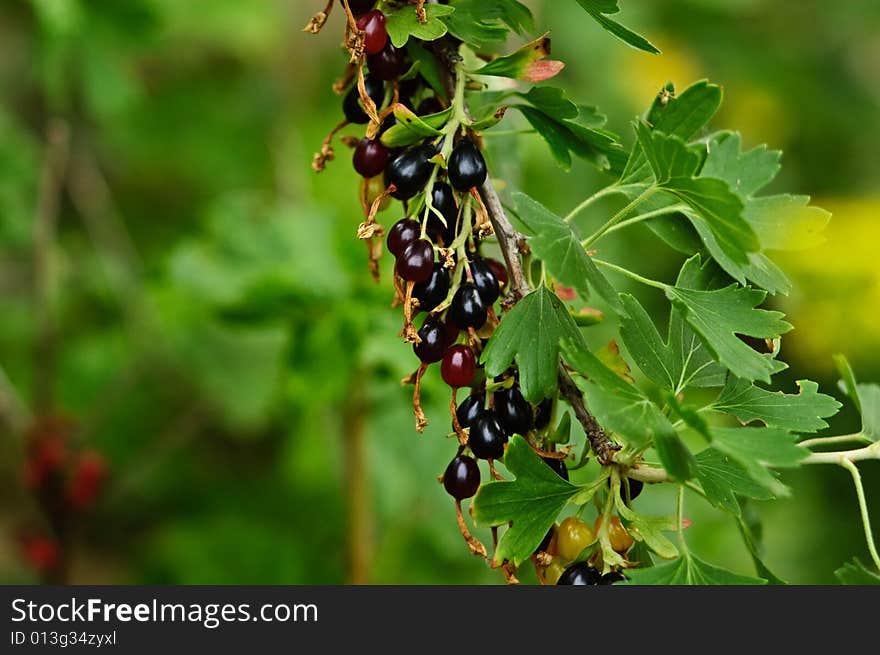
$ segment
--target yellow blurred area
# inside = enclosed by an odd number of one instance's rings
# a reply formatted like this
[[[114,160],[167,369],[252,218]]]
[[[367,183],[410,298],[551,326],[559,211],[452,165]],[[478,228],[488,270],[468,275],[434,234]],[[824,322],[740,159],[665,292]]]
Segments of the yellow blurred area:
[[[830,371],[833,367],[829,353],[842,352],[863,366],[876,365],[880,358],[880,271],[876,244],[880,236],[880,197],[867,198],[819,198],[813,203],[832,212],[833,217],[825,232],[827,240],[822,246],[798,252],[774,253],[774,258],[792,278],[795,288],[790,297],[780,300],[781,307],[798,330],[787,341],[791,355],[814,360],[814,366]]]

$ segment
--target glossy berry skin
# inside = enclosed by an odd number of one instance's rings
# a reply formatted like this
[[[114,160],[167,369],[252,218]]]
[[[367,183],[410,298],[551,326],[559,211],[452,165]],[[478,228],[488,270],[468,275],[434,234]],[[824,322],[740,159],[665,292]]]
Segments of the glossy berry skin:
[[[516,434],[525,435],[532,429],[533,419],[532,407],[524,398],[518,386],[515,385],[509,389],[500,390],[494,394],[494,405],[500,423],[507,434],[511,435]]]
[[[343,101],[343,112],[346,118],[350,123],[357,124],[367,124],[370,119],[364,111],[359,102],[360,98],[357,84],[354,84],[346,95]],[[364,80],[364,84],[368,95],[373,101],[378,109],[384,98],[384,83],[378,78],[370,75],[366,75]]]
[[[487,169],[485,161],[477,146],[468,138],[464,138],[454,148],[448,163],[448,173],[449,181],[455,189],[461,192],[466,192],[472,188],[482,185],[487,176]]]
[[[374,55],[380,53],[383,49],[388,41],[388,36],[386,28],[386,20],[385,15],[380,11],[376,10],[372,10],[361,16],[357,21],[357,28],[365,32],[364,43],[364,52],[368,55]]]
[[[458,327],[462,329],[472,328],[479,329],[485,322],[487,318],[487,309],[476,286],[471,282],[464,282],[453,297],[449,311],[449,316]]]
[[[583,550],[595,540],[595,534],[587,524],[575,517],[568,517],[560,523],[557,532],[557,553],[564,561],[569,562],[574,561],[580,554]]]
[[[477,288],[484,303],[487,307],[492,305],[498,298],[500,294],[500,286],[497,278],[487,263],[475,255],[470,263],[470,268],[474,284]]]
[[[553,398],[546,398],[539,403],[535,411],[534,425],[535,429],[542,429],[548,425],[551,419],[553,411]]]
[[[461,428],[465,429],[471,427],[478,416],[484,411],[485,393],[473,393],[463,400],[458,406],[456,410],[456,417]]]
[[[472,497],[476,492],[480,483],[480,473],[477,461],[467,455],[458,455],[450,462],[445,471],[443,477],[444,488],[454,499],[461,500]]]
[[[476,359],[472,349],[468,345],[458,344],[448,348],[442,360],[441,367],[441,377],[448,385],[454,388],[466,387],[471,385],[476,371]]]
[[[431,311],[441,304],[447,296],[450,286],[449,274],[446,268],[439,262],[434,262],[431,276],[425,281],[416,285],[413,290],[413,295],[419,302],[419,310],[427,311]]]
[[[449,247],[455,236],[458,213],[458,208],[452,188],[448,184],[441,182],[436,182],[432,190],[432,204],[444,217],[447,225],[444,225],[433,211],[428,215],[427,232],[433,241],[438,244],[442,241],[443,247]]]
[[[396,79],[407,70],[407,62],[404,50],[396,48],[389,39],[379,53],[367,56],[367,63],[371,74],[382,80],[389,81]]]
[[[607,573],[603,574],[599,582],[600,585],[610,585],[619,582],[625,581],[627,578],[623,574],[618,571],[610,571]]]
[[[562,478],[567,481],[569,480],[569,474],[567,466],[562,459],[546,457],[542,457],[543,461],[558,475]]]
[[[428,160],[436,154],[433,146],[423,145],[407,151],[390,160],[385,170],[386,181],[388,185],[394,184],[396,190],[391,194],[395,199],[404,200],[411,198],[424,188],[430,178],[432,167]]]
[[[494,275],[499,284],[500,290],[503,291],[509,283],[509,277],[505,266],[497,260],[490,258],[486,258],[484,261]]]
[[[568,567],[560,577],[556,584],[559,585],[583,585],[587,586],[600,584],[601,576],[596,569],[584,562],[579,562]]]
[[[396,257],[400,256],[406,247],[411,243],[419,239],[421,227],[417,221],[405,218],[397,222],[390,229],[386,241],[386,245],[389,251]]]
[[[504,432],[497,420],[495,413],[491,410],[484,410],[476,418],[470,428],[469,432],[468,445],[476,458],[483,459],[500,459],[504,454],[504,447],[508,440],[508,436]]]
[[[356,148],[353,155],[353,166],[357,173],[366,178],[371,178],[376,176],[383,172],[387,163],[389,153],[387,148],[377,139],[372,139],[363,138]]]
[[[371,10],[376,5],[376,0],[348,0],[349,7],[355,17],[361,16]],[[344,7],[342,0],[339,0],[339,4]]]
[[[434,251],[433,246],[429,241],[422,239],[417,239],[406,246],[403,251],[396,259],[397,273],[405,280],[417,283],[424,282],[432,276],[434,261]]]
[[[429,364],[440,361],[443,357],[445,353],[447,344],[445,326],[439,318],[428,317],[418,331],[418,335],[422,341],[413,345],[414,354],[424,363]]]

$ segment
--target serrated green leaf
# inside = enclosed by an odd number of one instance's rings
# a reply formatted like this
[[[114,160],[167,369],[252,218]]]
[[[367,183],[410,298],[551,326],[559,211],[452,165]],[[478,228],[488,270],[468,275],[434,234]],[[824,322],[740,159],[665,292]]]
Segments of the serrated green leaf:
[[[673,562],[658,565],[645,569],[634,569],[627,572],[629,584],[638,585],[761,585],[766,584],[766,580],[738,574],[722,568],[706,563],[691,553],[687,553]]]
[[[719,386],[724,383],[725,371],[721,366],[714,362],[697,337],[674,311],[671,317],[667,342],[663,341],[648,313],[634,297],[628,294],[621,294],[620,297],[624,312],[620,325],[620,335],[627,349],[642,372],[656,384],[677,394],[691,386]]]
[[[519,34],[534,31],[534,22],[530,9],[515,0],[451,0],[450,5],[455,8],[455,13],[442,17],[451,34],[475,49],[479,50],[505,41],[511,29]]]
[[[524,227],[524,232],[530,237],[529,245],[534,255],[543,262],[553,277],[564,285],[576,289],[584,300],[589,297],[591,289],[595,291],[616,310],[621,309],[616,292],[581,245],[580,237],[574,230],[573,226],[563,220],[541,204],[524,193],[514,191],[512,198],[515,204],[515,214]]]
[[[565,338],[579,338],[578,328],[560,299],[545,286],[541,286],[521,300],[515,307],[505,314],[482,354],[481,359],[489,376],[501,375],[515,359],[519,365],[521,391],[526,399],[536,404],[556,391],[559,360],[559,341]]]
[[[714,410],[731,414],[745,424],[755,421],[761,421],[768,427],[776,427],[799,433],[810,433],[829,427],[823,418],[834,416],[842,405],[832,397],[818,392],[818,384],[808,380],[797,381],[800,390],[798,394],[784,394],[780,392],[772,392],[758,387],[747,381],[731,376],[718,398],[711,406]]]
[[[578,106],[568,98],[564,90],[556,87],[546,86],[535,86],[526,93],[518,93],[517,95],[527,101],[530,105],[540,108],[542,112],[551,117],[560,120],[576,118],[579,114]],[[604,120],[598,124],[604,124]]]
[[[608,14],[614,14],[620,11],[617,0],[578,0],[579,4],[607,31],[625,43],[634,48],[653,54],[660,54],[659,50],[644,37],[629,29],[617,22],[607,17]]]
[[[727,455],[739,463],[753,480],[778,496],[788,496],[788,489],[770,472],[769,467],[782,468],[790,468],[799,466],[800,462],[809,455],[810,451],[796,444],[796,435],[778,428],[731,428],[711,427],[712,447]]]
[[[835,575],[843,585],[880,585],[880,575],[870,570],[857,558],[853,558],[852,562],[848,562],[835,571]]]
[[[427,51],[417,41],[412,41],[407,46],[407,53],[413,61],[419,65],[419,72],[429,85],[440,98],[446,98],[446,90],[443,81],[439,65],[436,57]]]
[[[842,378],[840,385],[842,389],[853,402],[860,414],[862,419],[861,433],[868,438],[875,442],[880,440],[880,385],[874,384],[859,384],[849,363],[843,355],[836,355],[834,359]]]
[[[495,554],[496,564],[506,559],[518,565],[533,553],[566,503],[579,491],[579,487],[573,485],[563,479],[544,463],[522,437],[514,435],[507,448],[504,459],[505,467],[517,478],[512,481],[495,481],[484,483],[480,488],[473,502],[473,514],[476,524],[484,526],[499,526],[512,522],[499,541]]]
[[[618,492],[614,500],[619,514],[628,521],[627,530],[636,541],[645,543],[652,552],[665,559],[673,559],[679,555],[678,548],[661,532],[666,531],[673,531],[677,529],[675,516],[648,516],[637,513],[627,506]]]
[[[572,162],[571,153],[592,163],[597,167],[604,170],[618,164],[623,158],[623,150],[615,136],[608,132],[581,124],[579,120],[559,120],[545,113],[539,108],[522,105],[514,105],[547,143],[556,162],[565,170],[569,170]]]
[[[782,319],[783,313],[755,308],[766,298],[766,292],[733,285],[723,288],[715,290],[700,290],[677,287],[667,287],[666,295],[683,314],[685,319],[716,359],[738,377],[752,381],[758,379],[769,383],[771,375],[785,368],[785,364],[754,350],[735,336],[739,334],[761,338],[777,338],[793,327]]]
[[[398,123],[384,132],[381,138],[382,143],[388,147],[404,147],[424,140],[425,138],[438,136],[442,133],[434,126],[443,126],[451,114],[451,107],[445,110],[432,115],[421,117],[417,115],[410,109],[401,103],[396,103],[393,107],[393,113]]]
[[[575,379],[585,393],[585,399],[591,411],[602,425],[630,446],[641,448],[653,443],[663,465],[671,477],[678,480],[687,480],[696,473],[696,465],[693,456],[680,439],[671,423],[658,406],[638,389],[605,365],[587,349],[580,335],[575,339],[563,339],[561,344],[566,361],[586,379]]]
[[[741,136],[737,133],[731,132],[722,132],[715,135],[709,140],[707,157],[702,170],[703,175],[725,180],[733,191],[745,199],[752,196],[771,182],[781,169],[781,152],[768,150],[766,145],[758,146],[747,152],[742,152]]]
[[[741,516],[741,509],[737,495],[760,500],[768,500],[773,498],[773,494],[764,487],[753,480],[742,466],[725,454],[713,448],[707,448],[696,455],[697,467],[697,477],[709,503],[714,506],[722,508],[737,516]]]
[[[404,46],[411,37],[427,41],[434,41],[447,33],[447,26],[440,18],[455,13],[455,8],[450,6],[429,4],[424,7],[426,18],[425,24],[420,22],[415,7],[411,5],[405,6],[393,11],[386,11],[386,29],[390,40],[395,47],[400,48]]]
[[[744,216],[753,227],[758,235],[763,248],[770,250],[799,250],[813,248],[825,242],[823,232],[831,217],[830,212],[818,207],[809,205],[810,196],[781,194],[752,198],[746,205]]]

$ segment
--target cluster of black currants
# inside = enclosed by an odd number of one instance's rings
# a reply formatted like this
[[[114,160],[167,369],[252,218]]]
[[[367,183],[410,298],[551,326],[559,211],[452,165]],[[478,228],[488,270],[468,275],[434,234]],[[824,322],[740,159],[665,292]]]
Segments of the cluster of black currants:
[[[609,585],[626,580],[624,575],[618,571],[613,570],[603,574],[595,568],[586,562],[578,562],[568,567],[562,574],[556,584],[559,585],[584,585],[588,586],[599,585]]]

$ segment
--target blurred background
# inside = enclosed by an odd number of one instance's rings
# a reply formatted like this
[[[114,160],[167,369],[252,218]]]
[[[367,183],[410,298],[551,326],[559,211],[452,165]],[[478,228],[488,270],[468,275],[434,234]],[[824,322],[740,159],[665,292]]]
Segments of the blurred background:
[[[399,381],[416,367],[410,348],[398,340],[399,312],[391,309],[390,260],[378,287],[369,277],[363,245],[353,237],[361,218],[356,177],[344,147],[322,175],[312,173],[310,161],[326,133],[341,119],[341,100],[330,89],[347,60],[340,47],[343,16],[336,10],[319,37],[299,31],[324,0],[2,0],[0,24],[0,582],[25,583],[53,578],[79,583],[502,583],[502,577],[468,553],[456,528],[453,504],[436,480],[455,450],[448,439],[448,393],[435,370],[427,374],[423,396],[431,424],[421,437],[414,430],[409,391]],[[880,8],[875,0],[782,3],[759,0],[626,0],[622,19],[665,51],[659,58],[631,50],[599,30],[574,1],[530,0],[540,30],[552,27],[554,55],[568,64],[557,81],[579,102],[597,105],[630,144],[629,124],[668,79],[681,88],[705,76],[725,87],[725,105],[712,127],[741,129],[747,146],[765,143],[785,151],[783,172],[770,190],[808,194],[835,214],[822,247],[776,258],[796,283],[791,297],[770,300],[797,326],[782,345],[791,369],[777,378],[781,388],[793,393],[795,379],[810,378],[838,396],[832,353],[849,355],[861,380],[880,380],[880,271],[875,254],[880,228]],[[867,555],[850,478],[843,470],[816,467],[783,475],[794,497],[762,506],[767,563],[782,577],[797,583],[830,583],[843,560]],[[490,164],[497,175],[563,213],[606,181],[582,161],[563,174],[537,137],[488,138]],[[744,573],[753,569],[733,522],[693,497],[686,506],[691,546],[702,558]],[[639,227],[602,243],[616,259],[669,281],[683,259]],[[66,512],[36,491],[53,465],[67,469]],[[880,467],[873,461],[863,467],[875,524],[880,524]],[[671,497],[653,489],[638,500],[641,512],[669,513]],[[854,412],[847,406],[831,426],[836,433],[858,428]],[[645,295],[661,326],[667,309],[661,297]],[[608,341],[613,324],[590,332],[597,347]],[[399,218],[397,207],[379,216],[387,226]],[[593,213],[584,224],[604,221]]]

